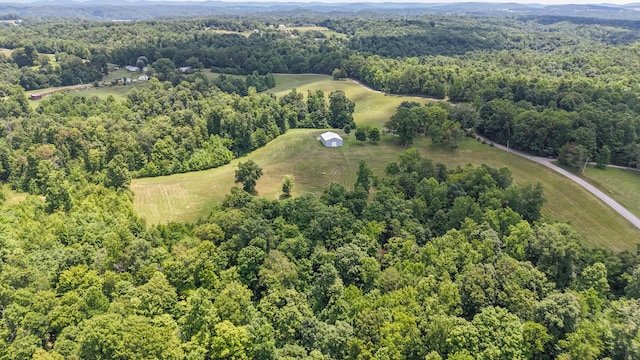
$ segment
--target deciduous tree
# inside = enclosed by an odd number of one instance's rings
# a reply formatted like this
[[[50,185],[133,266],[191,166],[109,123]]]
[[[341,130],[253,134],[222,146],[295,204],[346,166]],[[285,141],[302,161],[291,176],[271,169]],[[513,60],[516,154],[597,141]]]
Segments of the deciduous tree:
[[[238,169],[235,173],[235,183],[243,183],[243,189],[248,192],[254,192],[257,181],[263,174],[262,169],[252,160],[247,160],[246,162],[242,162],[238,164]]]

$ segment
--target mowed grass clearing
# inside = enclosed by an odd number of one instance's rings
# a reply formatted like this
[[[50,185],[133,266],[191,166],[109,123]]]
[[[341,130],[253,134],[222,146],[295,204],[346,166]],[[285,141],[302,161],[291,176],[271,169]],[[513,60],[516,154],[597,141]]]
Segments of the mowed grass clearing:
[[[328,37],[334,37],[346,39],[348,35],[341,33],[337,32],[326,27],[318,26],[297,26],[295,27],[287,27],[283,29],[280,29],[280,31],[288,31],[292,32],[296,31],[299,32],[316,31],[321,33]]]
[[[280,194],[282,177],[286,174],[292,174],[295,178],[294,196],[304,192],[319,193],[333,181],[350,188],[355,181],[359,161],[365,159],[376,175],[381,176],[387,163],[395,161],[403,149],[395,144],[390,136],[385,136],[379,145],[357,142],[352,134],[345,138],[344,147],[335,149],[326,149],[316,139],[323,130],[309,129],[294,129],[245,157],[217,169],[155,178],[136,179],[132,183],[135,209],[151,224],[164,223],[172,221],[194,221],[208,214],[215,205],[220,204],[233,185],[234,175],[238,162],[254,159],[263,169],[264,173],[256,188],[260,196],[275,200]],[[574,229],[583,236],[585,245],[596,247],[605,247],[615,251],[634,250],[640,241],[640,232],[587,191],[560,175],[542,166],[467,138],[457,150],[431,144],[426,138],[420,138],[415,144],[426,157],[446,164],[449,168],[470,163],[475,165],[486,164],[493,167],[510,166],[516,183],[528,183],[539,182],[543,184],[548,201],[543,208],[543,215],[549,219],[572,224]],[[402,101],[416,101],[422,103],[429,101],[419,97],[391,96],[371,91],[349,80],[337,81],[326,75],[295,75],[275,74],[277,86],[269,91],[278,96],[283,96],[293,88],[306,95],[307,90],[323,90],[326,94],[342,88],[350,99],[356,102],[354,117],[359,126],[373,125],[381,126],[390,118]]]
[[[130,85],[100,86],[102,87],[87,89],[89,90],[71,92],[71,94],[81,96],[96,96],[99,98],[104,99],[110,96],[114,96],[117,100],[121,100],[125,98],[127,93],[133,89],[133,88],[142,89],[149,87],[149,82],[137,82]]]
[[[326,75],[318,75],[298,74],[294,75],[284,74],[274,74],[276,81],[276,87],[267,91],[279,97],[286,95],[293,88],[302,93],[306,96],[308,90],[322,90],[328,98],[329,93],[336,90],[343,90],[348,98],[356,103],[354,115],[354,120],[358,126],[369,126],[373,125],[381,127],[395,112],[398,106],[404,101],[414,101],[423,104],[429,101],[423,98],[406,96],[387,95],[370,90],[348,79],[336,81],[330,76]]]
[[[640,217],[640,172],[637,171],[612,168],[599,169],[594,166],[588,166],[585,171],[584,177],[600,189],[613,198],[635,215]]]
[[[136,82],[136,83],[129,85],[102,86],[97,88],[93,87],[87,89],[81,88],[73,88],[76,87],[83,87],[82,85],[78,86],[69,86],[36,90],[25,92],[28,95],[32,93],[49,92],[39,100],[30,100],[29,104],[33,110],[37,109],[41,101],[45,99],[51,94],[59,91],[68,93],[75,96],[85,96],[87,97],[96,96],[101,99],[105,99],[110,96],[112,96],[117,100],[123,100],[128,92],[134,88],[142,89],[149,86],[149,82]]]
[[[172,221],[194,221],[207,215],[216,205],[220,204],[233,185],[234,174],[238,163],[252,158],[265,171],[256,188],[259,196],[269,199],[277,199],[281,192],[282,177],[286,174],[292,174],[295,179],[294,197],[304,192],[319,193],[333,181],[351,189],[356,178],[359,160],[365,160],[377,176],[383,176],[385,165],[395,160],[403,149],[394,143],[391,135],[386,135],[379,144],[360,143],[352,135],[346,137],[343,148],[324,148],[317,138],[323,131],[314,129],[293,129],[244,158],[237,159],[225,166],[211,170],[153,178],[135,179],[130,187],[134,193],[134,207],[150,224],[165,223]],[[458,149],[452,150],[445,146],[433,145],[424,137],[414,143],[424,156],[445,164],[450,168],[470,163],[475,165],[486,164],[493,167],[507,166],[512,170],[515,183],[528,183],[539,182],[543,184],[548,201],[543,208],[544,218],[572,224],[575,230],[583,236],[585,245],[593,247],[605,247],[615,251],[635,250],[640,234],[637,230],[592,195],[574,183],[545,167],[467,138]]]

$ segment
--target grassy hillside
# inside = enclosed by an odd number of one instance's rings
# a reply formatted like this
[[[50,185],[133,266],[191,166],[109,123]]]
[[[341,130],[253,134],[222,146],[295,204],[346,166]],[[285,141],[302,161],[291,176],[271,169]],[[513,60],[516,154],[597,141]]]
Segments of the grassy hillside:
[[[343,148],[324,148],[316,138],[322,131],[296,128],[246,157],[219,168],[200,172],[134,180],[131,189],[135,192],[134,206],[139,214],[143,214],[149,223],[165,223],[171,221],[191,221],[208,214],[211,208],[221,201],[233,185],[234,172],[238,162],[253,159],[264,169],[264,175],[259,181],[256,188],[260,196],[274,200],[280,195],[282,178],[286,174],[292,174],[295,178],[294,195],[307,191],[318,193],[331,182],[337,182],[350,188],[355,181],[358,161],[365,159],[376,175],[382,175],[387,162],[395,161],[402,148],[393,143],[390,136],[385,136],[380,144],[359,143],[352,135],[346,138]],[[547,168],[472,140],[468,139],[456,150],[431,144],[427,139],[421,138],[415,144],[425,156],[453,167],[470,163],[478,165],[484,163],[494,167],[509,166],[513,172],[514,180],[519,183],[539,182],[543,184],[548,201],[543,210],[544,217],[570,223],[584,236],[586,246],[605,246],[615,251],[634,250],[639,239],[639,232],[597,199],[577,185]]]
[[[292,174],[295,178],[294,195],[307,191],[318,193],[333,181],[351,187],[355,179],[358,161],[365,160],[377,175],[381,175],[387,163],[396,160],[402,148],[394,144],[389,136],[383,137],[383,141],[377,145],[358,143],[352,135],[346,138],[344,147],[336,149],[325,149],[316,139],[322,130],[294,129],[243,159],[237,159],[228,165],[213,170],[161,177],[134,180],[131,187],[135,195],[134,204],[138,213],[143,215],[149,223],[165,223],[171,221],[193,221],[208,214],[211,208],[221,201],[233,185],[234,172],[238,162],[251,158],[264,168],[264,175],[258,183],[257,190],[261,196],[274,199],[280,195],[282,177],[286,174]],[[452,167],[469,163],[476,164],[485,163],[494,167],[508,166],[512,169],[515,181],[522,183],[540,181],[544,186],[548,202],[543,209],[543,213],[547,218],[570,223],[585,237],[585,244],[592,246],[603,246],[615,250],[633,250],[640,241],[640,233],[623,219],[590,194],[570,181],[546,168],[469,139],[456,150],[431,145],[427,139],[419,139],[415,144],[428,157]],[[397,106],[404,100],[424,102],[429,100],[415,97],[390,96],[374,92],[350,81],[333,81],[329,75],[286,75],[278,74],[276,78],[278,86],[270,91],[281,97],[293,88],[304,93],[311,89],[320,89],[327,93],[340,88],[356,103],[355,120],[360,125],[382,125],[394,113]],[[121,90],[130,87],[112,87],[103,91]]]
[[[331,76],[325,75],[297,75],[275,74],[277,86],[269,91],[279,96],[283,96],[293,88],[306,95],[307,90],[323,90],[327,96],[332,91],[342,89],[348,98],[352,100],[356,103],[354,119],[358,125],[371,125],[382,126],[393,114],[402,101],[414,101],[422,103],[428,101],[423,98],[391,95],[387,95],[372,91],[357,84],[350,80],[333,81]]]
[[[593,166],[588,166],[585,171],[585,177],[592,183],[624,206],[635,215],[640,217],[640,172],[613,168],[599,169]]]

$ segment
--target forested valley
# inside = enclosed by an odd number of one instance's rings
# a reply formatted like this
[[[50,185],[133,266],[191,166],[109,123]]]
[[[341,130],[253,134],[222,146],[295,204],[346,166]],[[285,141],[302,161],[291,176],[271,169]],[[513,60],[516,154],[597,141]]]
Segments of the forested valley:
[[[447,167],[409,147],[416,136],[427,135],[436,143],[448,142],[453,151],[461,137],[476,131],[497,143],[538,155],[555,156],[574,168],[588,159],[640,168],[639,34],[629,21],[543,17],[503,18],[452,16],[376,16],[293,13],[285,15],[254,15],[126,22],[71,21],[26,18],[19,24],[0,24],[0,47],[8,49],[0,55],[0,179],[4,185],[0,213],[0,359],[564,359],[640,359],[640,254],[585,247],[572,227],[541,215],[546,198],[541,184],[515,182],[508,167],[471,166]],[[294,128],[332,128],[371,134],[353,121],[354,103],[341,89],[332,92],[291,90],[281,97],[263,91],[277,86],[273,73],[313,73],[354,78],[376,90],[450,100],[426,105],[403,101],[382,132],[398,139],[398,157],[377,175],[361,160],[354,184],[329,184],[320,194],[289,194],[295,180],[285,180],[281,199],[261,198],[250,182],[226,190],[224,200],[198,221],[150,225],[133,208],[130,179],[190,172],[218,167],[260,148]],[[33,107],[24,91],[67,85],[94,83],[97,87],[114,66],[145,68],[151,80],[119,97],[55,92]],[[259,177],[263,172],[248,160],[238,170],[251,163],[249,177]]]

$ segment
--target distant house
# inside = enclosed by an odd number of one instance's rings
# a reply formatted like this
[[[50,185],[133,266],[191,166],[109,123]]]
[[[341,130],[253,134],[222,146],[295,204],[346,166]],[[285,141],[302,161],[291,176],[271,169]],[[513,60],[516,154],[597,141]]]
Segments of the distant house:
[[[42,94],[38,93],[33,93],[35,94],[31,94],[30,97],[31,100],[38,100],[42,99]]]
[[[130,72],[137,72],[141,70],[139,68],[135,66],[128,65],[124,68]]]
[[[179,70],[181,73],[191,73],[193,70],[194,69],[190,66],[184,66],[186,67],[180,67]]]
[[[321,133],[320,139],[324,146],[327,147],[339,147],[343,145],[343,139],[337,134],[333,132],[326,132],[322,134]]]
[[[149,79],[149,77],[145,75],[140,75],[142,76],[139,76],[137,80],[140,81],[148,81]]]
[[[113,68],[114,72],[115,70],[119,70],[120,68],[120,66],[118,65],[117,65],[113,66]]]

